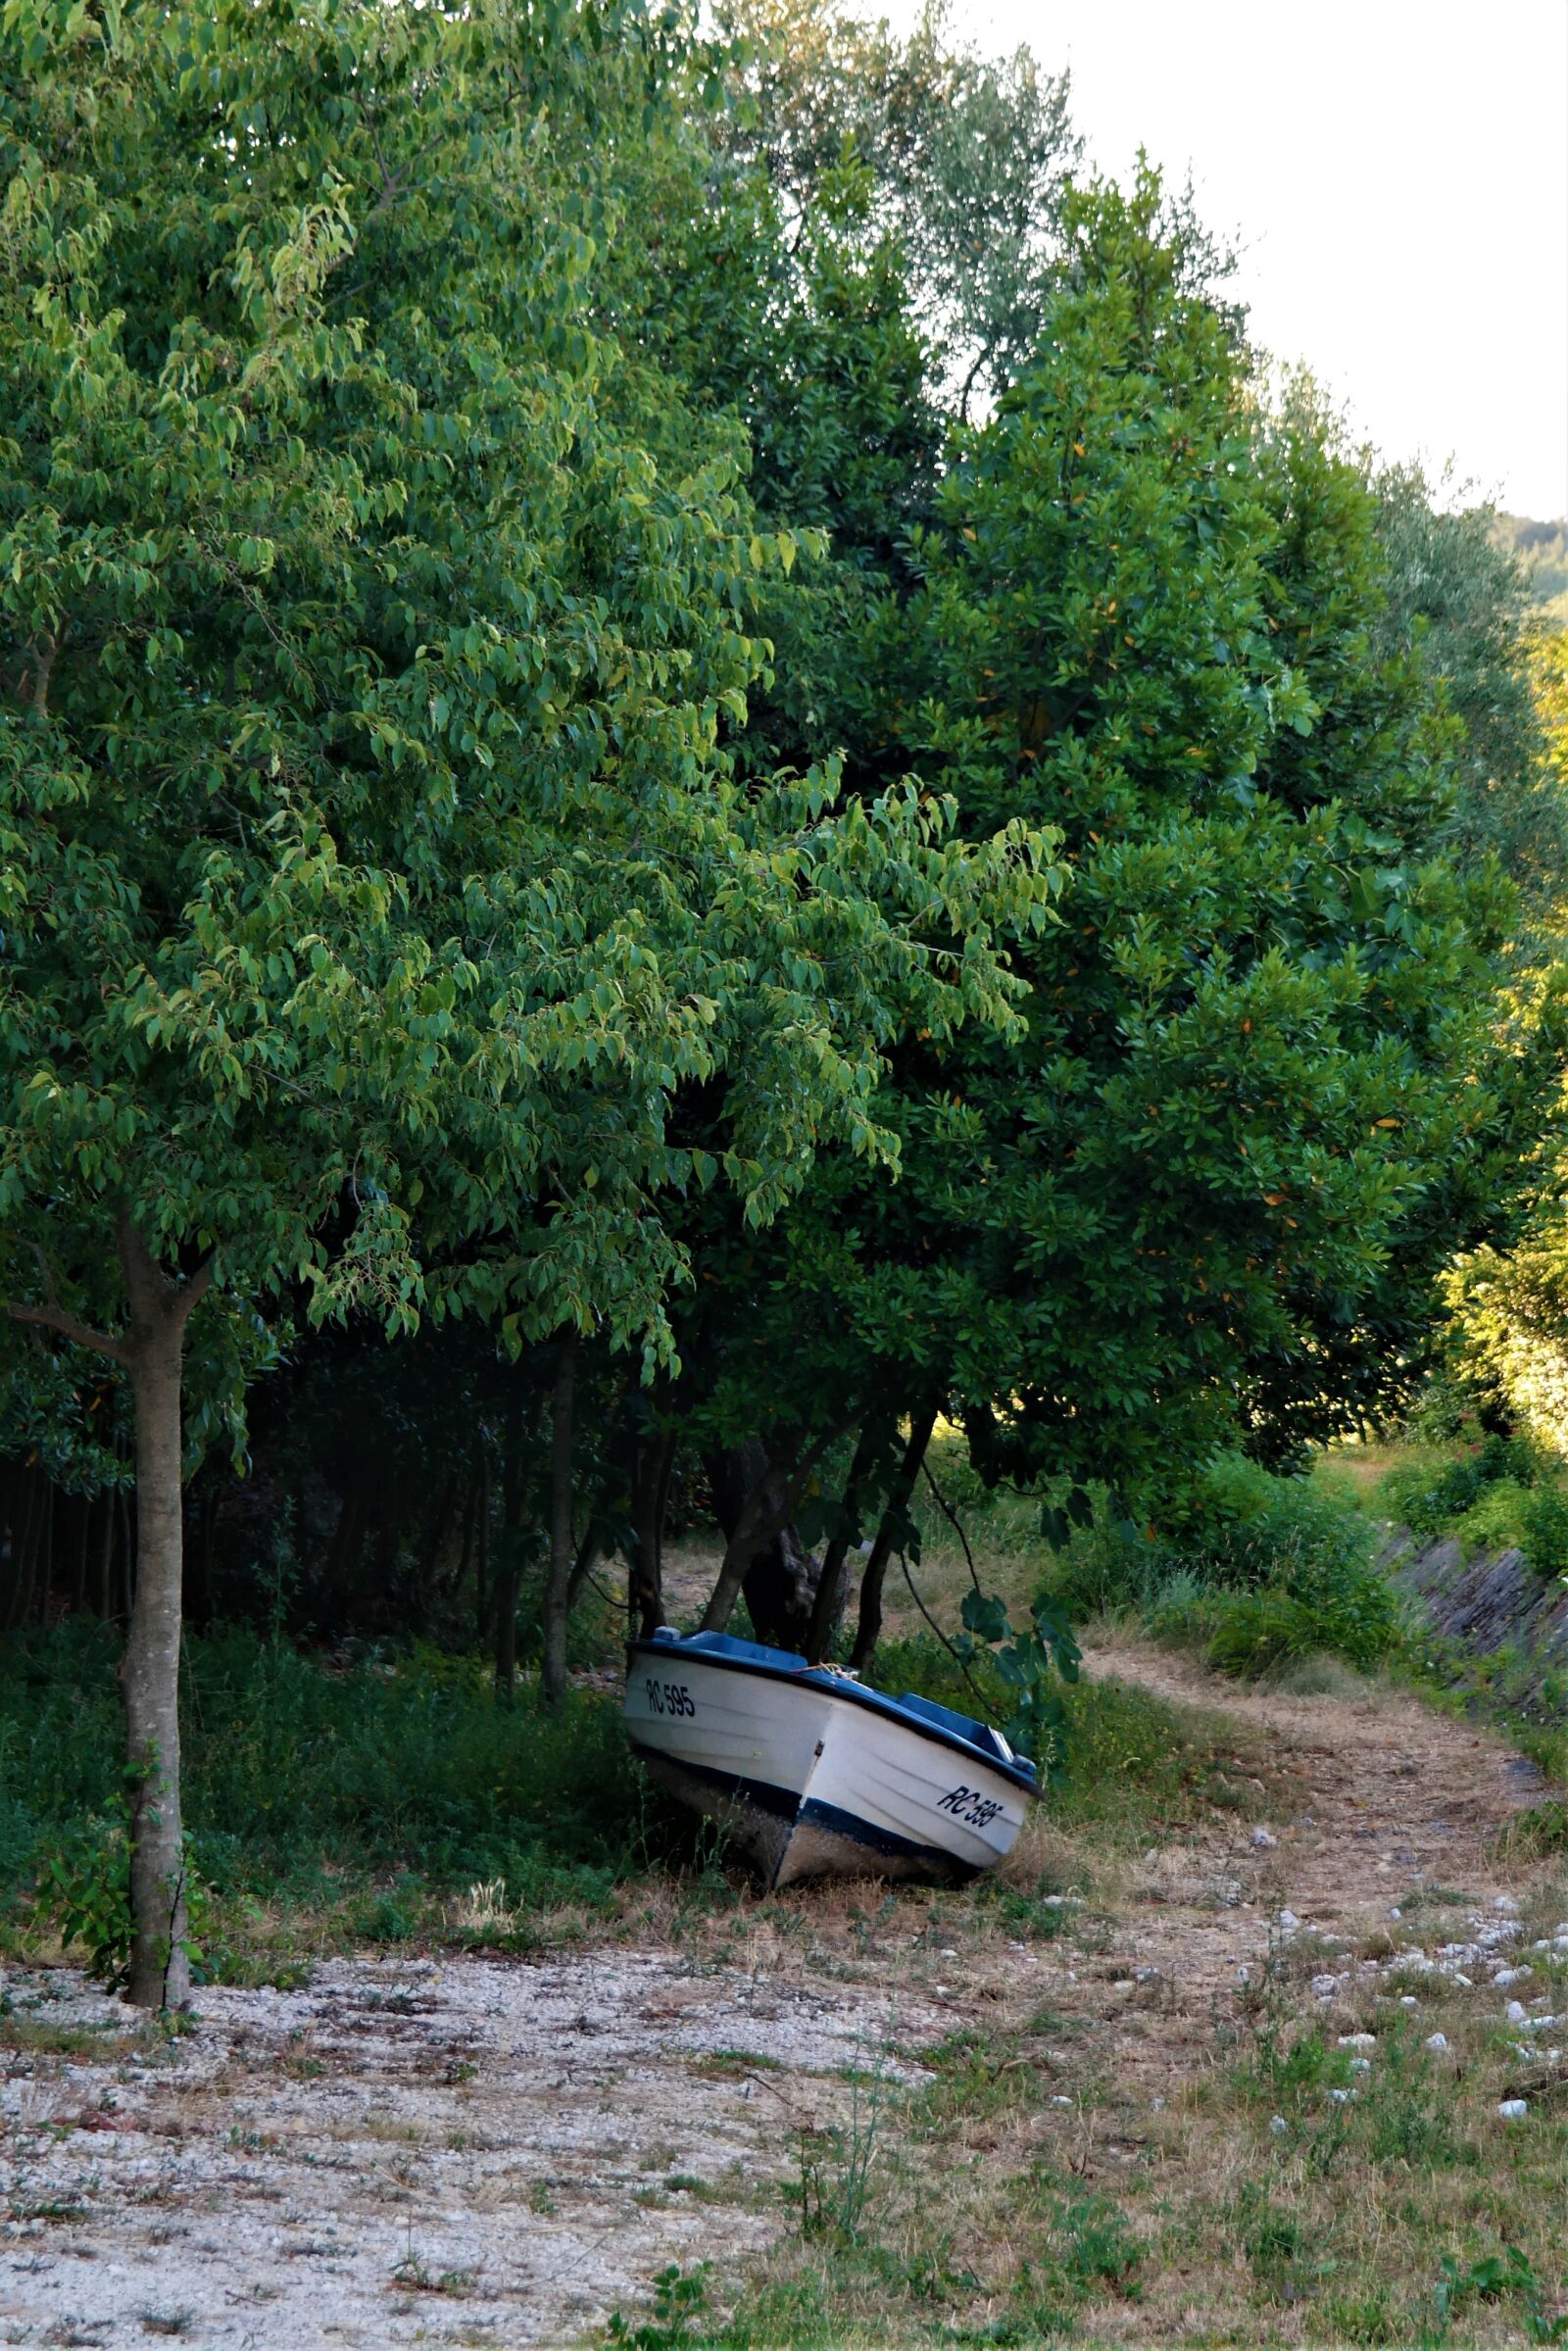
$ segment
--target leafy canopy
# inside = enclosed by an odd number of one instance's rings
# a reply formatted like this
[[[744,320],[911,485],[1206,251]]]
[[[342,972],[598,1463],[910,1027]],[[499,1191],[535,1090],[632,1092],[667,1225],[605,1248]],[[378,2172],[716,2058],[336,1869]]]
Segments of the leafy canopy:
[[[728,433],[709,433],[673,384],[659,457],[626,427],[620,354],[595,304],[617,218],[616,136],[632,144],[657,56],[635,18],[489,1],[459,16],[332,0],[260,10],[233,0],[188,10],[7,0],[0,130],[8,191],[0,252],[0,632],[10,695],[0,711],[0,1206],[9,1292],[112,1312],[105,1225],[123,1204],[170,1260],[208,1251],[235,1297],[301,1279],[317,1315],[362,1308],[404,1330],[425,1309],[482,1305],[521,1333],[573,1321],[668,1351],[664,1298],[687,1262],[671,1205],[715,1182],[759,1224],[801,1189],[826,1144],[887,1164],[898,1143],[875,1103],[883,1048],[904,1023],[1018,1022],[992,927],[1036,921],[1049,885],[1045,837],[1008,824],[982,850],[953,840],[948,807],[901,788],[836,812],[833,761],[742,786],[728,747],[768,655],[750,618],[761,579],[802,553],[795,535],[757,528]],[[671,1116],[689,1091],[720,1103],[707,1151],[677,1141]]]

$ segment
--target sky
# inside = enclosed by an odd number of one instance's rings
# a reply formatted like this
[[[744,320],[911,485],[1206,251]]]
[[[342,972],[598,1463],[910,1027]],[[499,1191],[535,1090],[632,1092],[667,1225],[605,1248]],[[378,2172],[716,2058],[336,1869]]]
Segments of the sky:
[[[1191,165],[1201,217],[1243,246],[1239,291],[1250,305],[1253,339],[1281,362],[1305,361],[1345,407],[1355,428],[1393,459],[1454,460],[1459,475],[1506,510],[1544,518],[1568,515],[1568,0],[952,0],[952,26],[987,49],[1028,45],[1047,69],[1071,68],[1074,120],[1096,166],[1121,176],[1142,145],[1178,180]],[[881,0],[891,21],[907,25],[916,0]]]

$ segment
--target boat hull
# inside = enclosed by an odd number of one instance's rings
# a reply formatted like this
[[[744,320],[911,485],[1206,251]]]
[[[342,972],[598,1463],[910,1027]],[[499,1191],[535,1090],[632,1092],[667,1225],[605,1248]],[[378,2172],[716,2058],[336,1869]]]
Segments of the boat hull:
[[[817,1672],[758,1669],[694,1654],[672,1639],[634,1646],[624,1705],[628,1737],[650,1773],[683,1801],[719,1823],[775,1887],[817,1875],[855,1875],[958,1882],[996,1865],[1009,1849],[1023,1823],[1030,1791],[1020,1779],[953,1739],[901,1716],[887,1701]]]

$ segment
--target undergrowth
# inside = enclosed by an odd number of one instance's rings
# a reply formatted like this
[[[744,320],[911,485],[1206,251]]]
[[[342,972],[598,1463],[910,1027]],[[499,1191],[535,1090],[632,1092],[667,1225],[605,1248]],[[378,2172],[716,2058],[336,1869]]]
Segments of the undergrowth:
[[[1052,1566],[1049,1589],[1075,1617],[1132,1613],[1155,1639],[1200,1648],[1209,1663],[1225,1673],[1255,1678],[1278,1673],[1311,1656],[1337,1657],[1361,1671],[1382,1664],[1399,1651],[1405,1641],[1398,1600],[1376,1564],[1378,1530],[1350,1496],[1317,1479],[1278,1477],[1240,1456],[1228,1455],[1213,1464],[1200,1481],[1185,1519],[1168,1532],[1127,1529],[1103,1506]]]
[[[182,1692],[183,1806],[194,1869],[208,1895],[207,1940],[221,1954],[291,1934],[374,1943],[446,1932],[452,1902],[478,1882],[504,1884],[514,1943],[554,1916],[564,1933],[615,1914],[617,1889],[661,1860],[689,1864],[701,1848],[700,1826],[672,1808],[629,1766],[617,1704],[602,1694],[573,1690],[560,1714],[547,1713],[526,1682],[511,1706],[498,1701],[482,1662],[420,1648],[335,1661],[239,1632],[187,1640]],[[65,1924],[64,1878],[78,1912],[96,1901],[80,1856],[99,1849],[113,1862],[121,1796],[122,1726],[114,1633],[81,1620],[46,1633],[12,1635],[0,1654],[0,1874],[12,1935],[40,1907]]]
[[[1556,1467],[1528,1438],[1471,1434],[1456,1456],[1446,1459],[1421,1458],[1395,1465],[1381,1481],[1379,1509],[1422,1540],[1456,1537],[1468,1552],[1518,1548],[1542,1577],[1556,1577],[1568,1572],[1568,1499],[1557,1481]]]

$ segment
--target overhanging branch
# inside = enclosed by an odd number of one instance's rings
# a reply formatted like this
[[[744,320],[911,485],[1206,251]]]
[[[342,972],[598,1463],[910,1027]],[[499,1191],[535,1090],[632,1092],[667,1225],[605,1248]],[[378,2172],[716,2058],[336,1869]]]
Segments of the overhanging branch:
[[[53,1305],[32,1306],[4,1301],[4,1311],[14,1321],[52,1329],[75,1343],[123,1364],[129,1361],[127,1349],[123,1342],[83,1323],[64,1309]]]

